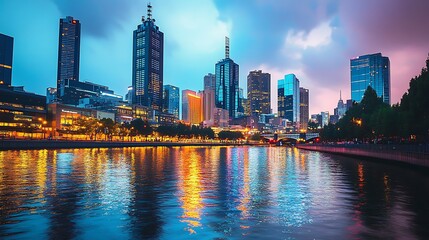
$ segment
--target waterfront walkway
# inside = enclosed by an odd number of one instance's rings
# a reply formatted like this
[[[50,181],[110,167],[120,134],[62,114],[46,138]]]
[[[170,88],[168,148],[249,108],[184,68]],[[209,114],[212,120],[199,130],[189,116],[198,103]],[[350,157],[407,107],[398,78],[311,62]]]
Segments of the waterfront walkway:
[[[368,144],[299,144],[296,148],[307,150],[325,152],[346,155],[353,156],[374,158],[390,162],[398,162],[429,168],[429,144],[415,145],[394,145],[386,144],[388,145]]]

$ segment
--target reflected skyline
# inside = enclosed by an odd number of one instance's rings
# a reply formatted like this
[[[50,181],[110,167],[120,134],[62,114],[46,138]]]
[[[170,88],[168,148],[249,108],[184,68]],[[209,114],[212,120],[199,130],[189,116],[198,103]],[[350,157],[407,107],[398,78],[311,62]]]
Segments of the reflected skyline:
[[[428,212],[425,207],[428,197],[414,186],[429,187],[429,176],[425,173],[410,169],[338,156],[289,148],[263,147],[151,147],[147,148],[0,151],[0,237],[27,238],[82,238],[87,239],[99,237],[112,238],[142,238],[168,239],[172,236],[195,238],[306,238],[367,238],[378,237],[395,238],[399,236],[406,238],[416,238],[427,236]]]

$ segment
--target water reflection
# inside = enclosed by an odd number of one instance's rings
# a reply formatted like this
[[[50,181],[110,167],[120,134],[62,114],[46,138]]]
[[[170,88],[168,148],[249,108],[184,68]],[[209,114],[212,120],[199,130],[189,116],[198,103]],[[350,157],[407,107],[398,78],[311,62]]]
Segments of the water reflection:
[[[263,147],[156,147],[142,148],[17,151],[0,151],[0,238],[76,238],[83,239],[106,238],[124,239],[137,238],[160,239],[183,238],[238,238],[300,239],[319,238],[323,239],[342,238],[360,239],[387,238],[415,239],[428,237],[429,211],[427,207],[429,183],[429,177],[427,173],[413,169],[289,148]]]

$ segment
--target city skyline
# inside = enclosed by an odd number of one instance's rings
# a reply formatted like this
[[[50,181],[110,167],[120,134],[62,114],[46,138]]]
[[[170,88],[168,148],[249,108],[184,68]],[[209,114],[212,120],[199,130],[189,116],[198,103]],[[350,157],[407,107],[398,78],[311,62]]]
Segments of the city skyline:
[[[231,56],[240,66],[240,87],[246,89],[246,75],[253,70],[261,70],[272,75],[271,82],[293,72],[312,93],[310,100],[310,113],[333,110],[338,100],[338,92],[342,90],[344,99],[350,99],[350,82],[349,61],[356,56],[380,52],[391,59],[391,70],[392,104],[397,103],[408,87],[409,80],[421,70],[420,62],[426,57],[429,46],[429,34],[412,27],[421,21],[429,7],[429,3],[417,0],[413,6],[396,1],[388,6],[380,2],[374,5],[364,19],[354,20],[355,12],[352,8],[361,9],[366,3],[342,3],[335,1],[303,3],[269,1],[263,4],[253,1],[245,6],[234,3],[204,1],[180,3],[153,1],[154,15],[166,36],[164,83],[197,91],[203,89],[203,75],[214,71],[214,65],[223,55],[223,36],[231,36]],[[28,91],[44,95],[47,87],[55,86],[58,38],[58,19],[70,16],[80,20],[82,28],[80,77],[82,81],[89,81],[110,87],[123,96],[131,82],[132,31],[146,10],[146,0],[134,5],[130,2],[118,3],[107,3],[105,7],[94,12],[96,1],[69,3],[19,1],[0,3],[0,33],[14,37],[13,80],[14,85],[24,85]],[[252,32],[254,22],[269,27],[262,29],[261,36]],[[291,9],[301,15],[312,17],[305,18],[294,15],[283,17]],[[31,28],[24,27],[30,17],[33,23]],[[175,29],[178,23],[184,23],[184,28]],[[262,18],[254,19],[254,13],[260,13]],[[272,109],[276,112],[277,104],[272,104]],[[116,13],[119,8],[126,13]],[[272,103],[278,100],[273,96]],[[384,20],[376,23],[377,18]],[[276,84],[271,84],[272,88],[276,88]]]

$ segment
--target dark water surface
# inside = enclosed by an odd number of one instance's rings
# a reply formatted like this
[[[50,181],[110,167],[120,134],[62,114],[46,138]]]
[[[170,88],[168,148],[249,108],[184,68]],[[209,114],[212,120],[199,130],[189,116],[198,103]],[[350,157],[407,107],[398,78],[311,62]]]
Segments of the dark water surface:
[[[384,164],[339,156],[288,148],[272,147],[149,147],[145,148],[0,151],[0,238],[21,239],[190,239],[429,239],[429,174],[412,168]]]

